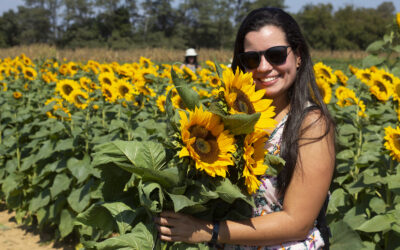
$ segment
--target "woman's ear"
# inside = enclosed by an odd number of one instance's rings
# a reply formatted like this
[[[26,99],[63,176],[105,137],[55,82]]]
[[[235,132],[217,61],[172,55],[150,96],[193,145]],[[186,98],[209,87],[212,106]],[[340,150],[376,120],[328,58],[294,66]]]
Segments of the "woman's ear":
[[[299,52],[297,49],[296,54],[296,68],[298,69],[300,67],[301,63],[301,57]]]

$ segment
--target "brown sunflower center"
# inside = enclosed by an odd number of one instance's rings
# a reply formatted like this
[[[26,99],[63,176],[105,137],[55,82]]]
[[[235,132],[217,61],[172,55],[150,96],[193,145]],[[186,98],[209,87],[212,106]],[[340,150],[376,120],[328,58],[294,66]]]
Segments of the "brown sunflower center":
[[[103,81],[104,83],[110,85],[112,85],[112,83],[111,79],[110,79],[106,77],[103,79]]]
[[[330,71],[329,73],[326,69],[321,69],[321,72],[324,77],[328,79],[332,78],[331,77]]]
[[[394,145],[398,151],[399,149],[400,151],[400,135],[398,134],[394,134],[393,137],[393,141]]]
[[[203,127],[198,125],[196,125],[189,128],[189,131],[191,135],[191,137],[196,137],[196,139],[192,146],[203,162],[212,163],[218,160],[218,156],[220,151],[218,145],[216,138],[210,132],[210,131]]]
[[[381,92],[385,92],[386,94],[387,90],[385,86],[382,82],[377,81],[376,83],[375,81],[376,86],[378,86],[378,87]]]
[[[400,96],[400,84],[397,84],[395,88],[394,89],[395,93]]]
[[[240,112],[246,113],[247,114],[251,114],[255,113],[254,107],[253,106],[246,94],[245,94],[241,91],[235,88],[233,90],[237,95],[236,99],[233,105],[234,105],[234,109]]]
[[[112,92],[110,90],[106,89],[105,88],[104,92],[107,97],[112,98]]]
[[[29,77],[33,77],[33,73],[30,71],[26,71],[26,75]]]
[[[393,83],[393,79],[388,75],[384,74],[382,76],[383,78],[391,83]]]
[[[120,86],[119,91],[122,96],[125,96],[129,91],[128,87],[124,86]]]
[[[83,104],[82,100],[85,100],[84,96],[83,96],[79,94],[77,94],[74,99],[75,101],[75,103],[79,104]]]
[[[206,154],[210,153],[211,149],[211,144],[202,138],[197,138],[195,142],[195,149],[197,149],[196,151],[200,152],[202,154]]]
[[[72,92],[73,88],[73,87],[68,84],[66,84],[62,86],[62,91],[67,95],[68,95]]]
[[[213,78],[211,81],[211,84],[215,86],[216,85],[218,85],[219,81],[217,78]]]
[[[371,75],[368,73],[363,73],[362,76],[362,78],[370,80],[371,79]]]

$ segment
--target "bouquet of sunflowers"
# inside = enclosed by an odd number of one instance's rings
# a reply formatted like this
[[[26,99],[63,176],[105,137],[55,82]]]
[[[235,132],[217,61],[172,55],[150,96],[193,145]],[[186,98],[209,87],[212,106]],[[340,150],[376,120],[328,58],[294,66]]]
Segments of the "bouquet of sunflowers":
[[[254,204],[252,195],[258,190],[260,182],[258,177],[264,175],[270,169],[268,165],[282,166],[282,160],[275,156],[268,155],[264,147],[269,135],[275,126],[273,101],[264,98],[265,90],[256,90],[251,74],[227,68],[223,70],[217,65],[216,70],[221,81],[221,86],[213,91],[214,95],[202,100],[190,83],[177,75],[172,67],[171,74],[174,86],[168,93],[164,106],[168,117],[168,139],[162,143],[150,141],[115,141],[97,146],[93,164],[100,166],[115,165],[133,174],[125,188],[131,192],[133,202],[129,202],[130,212],[124,215],[131,214],[130,228],[119,235],[98,243],[96,247],[100,249],[134,247],[141,249],[149,249],[170,247],[174,249],[188,248],[188,244],[179,242],[171,243],[160,242],[152,219],[154,215],[164,210],[172,210],[189,214],[206,220],[222,220],[226,219],[237,220],[251,217]],[[202,249],[208,247],[204,244],[196,244],[189,247]],[[178,96],[183,105],[174,106],[173,101]]]

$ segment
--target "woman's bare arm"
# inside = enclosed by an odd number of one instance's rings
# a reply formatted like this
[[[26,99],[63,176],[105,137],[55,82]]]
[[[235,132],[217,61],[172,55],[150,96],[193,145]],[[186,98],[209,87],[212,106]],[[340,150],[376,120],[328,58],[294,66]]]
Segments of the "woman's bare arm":
[[[276,212],[242,221],[221,221],[218,241],[222,243],[249,245],[273,245],[285,242],[305,239],[309,231],[314,226],[314,222],[327,196],[333,173],[335,159],[333,129],[321,140],[306,144],[310,141],[306,140],[300,141],[298,161],[291,181],[286,192],[282,211]],[[161,239],[168,241],[202,242],[211,240],[212,226],[210,222],[199,220],[187,215],[164,212],[156,222],[160,224]],[[324,134],[326,129],[326,125],[322,118],[318,120],[319,114],[315,112],[308,115],[303,123],[304,127],[316,121],[303,135],[302,138],[315,138]]]

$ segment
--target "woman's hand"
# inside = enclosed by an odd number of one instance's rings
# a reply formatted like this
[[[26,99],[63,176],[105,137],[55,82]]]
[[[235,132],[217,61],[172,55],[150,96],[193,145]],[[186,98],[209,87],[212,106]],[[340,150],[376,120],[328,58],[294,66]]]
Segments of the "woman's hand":
[[[207,242],[211,240],[212,230],[212,223],[195,218],[191,216],[180,213],[176,213],[171,211],[165,211],[160,214],[160,216],[155,218],[155,222],[158,230],[160,234],[160,239],[166,241],[180,241],[190,243],[194,243]]]

